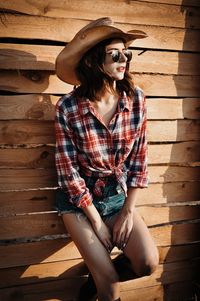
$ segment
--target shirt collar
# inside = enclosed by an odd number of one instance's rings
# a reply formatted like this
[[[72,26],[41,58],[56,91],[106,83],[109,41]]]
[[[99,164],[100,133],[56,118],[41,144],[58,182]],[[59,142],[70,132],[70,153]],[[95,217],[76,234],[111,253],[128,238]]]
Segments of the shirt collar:
[[[85,98],[80,98],[79,97],[78,102],[79,111],[81,115],[85,115],[90,111],[91,111],[92,106],[91,105],[89,101],[89,99]]]
[[[127,95],[125,91],[124,90],[123,94],[119,99],[118,108],[119,112],[121,112],[125,110],[126,108],[129,112],[130,108],[130,100],[128,96],[127,98]]]
[[[85,98],[79,98],[78,101],[79,111],[81,115],[85,115],[89,112],[93,112],[93,107],[90,102],[89,99]],[[118,112],[123,112],[125,109],[130,110],[130,100],[128,96],[127,98],[126,92],[123,92],[123,95],[119,98],[118,107]]]

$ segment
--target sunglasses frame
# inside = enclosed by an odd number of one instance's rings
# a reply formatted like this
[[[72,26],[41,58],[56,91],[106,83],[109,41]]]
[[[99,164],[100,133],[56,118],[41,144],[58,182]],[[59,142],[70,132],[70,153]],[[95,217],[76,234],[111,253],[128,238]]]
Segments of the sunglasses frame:
[[[117,49],[113,49],[111,52],[107,52],[107,54],[111,55],[113,62],[119,62],[121,60],[122,54],[127,58],[127,62],[129,63],[131,61],[132,57],[132,51],[130,49],[126,49],[122,52]]]

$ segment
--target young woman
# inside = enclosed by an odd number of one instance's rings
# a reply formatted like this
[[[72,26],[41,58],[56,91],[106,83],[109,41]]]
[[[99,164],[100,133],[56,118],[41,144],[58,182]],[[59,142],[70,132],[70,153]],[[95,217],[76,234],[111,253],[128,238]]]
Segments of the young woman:
[[[107,18],[102,18],[92,22],[78,32],[74,38],[57,57],[56,64],[56,72],[59,78],[68,83],[78,86],[70,93],[62,97],[58,102],[56,108],[56,164],[60,189],[57,194],[56,205],[57,209],[62,216],[66,228],[80,252],[94,280],[99,301],[115,301],[120,300],[119,275],[109,254],[115,245],[122,250],[136,276],[139,277],[151,274],[155,269],[158,263],[158,254],[157,249],[143,220],[135,207],[136,198],[140,188],[148,186],[147,165],[146,116],[145,97],[142,90],[134,86],[131,75],[128,70],[132,54],[127,48],[134,39],[147,37],[143,31],[133,31],[126,33],[111,25],[111,20]],[[79,300],[94,300],[85,295],[82,289]]]

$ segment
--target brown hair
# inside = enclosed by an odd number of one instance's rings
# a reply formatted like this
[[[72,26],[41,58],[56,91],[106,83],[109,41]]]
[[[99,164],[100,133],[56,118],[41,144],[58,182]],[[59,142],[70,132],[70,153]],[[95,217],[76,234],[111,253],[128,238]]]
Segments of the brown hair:
[[[74,92],[76,96],[81,97],[85,97],[91,100],[91,101],[97,99],[97,94],[106,86],[110,87],[111,91],[115,92],[113,89],[113,80],[109,75],[105,73],[103,69],[103,65],[105,58],[106,53],[105,52],[105,47],[110,44],[113,39],[109,39],[101,42],[96,45],[92,48],[84,55],[80,61],[78,66],[76,69],[76,73],[79,80],[81,84]],[[132,96],[134,93],[134,85],[131,74],[128,72],[129,67],[128,63],[126,69],[123,79],[116,81],[116,89],[118,94],[121,95],[125,91],[128,96]]]

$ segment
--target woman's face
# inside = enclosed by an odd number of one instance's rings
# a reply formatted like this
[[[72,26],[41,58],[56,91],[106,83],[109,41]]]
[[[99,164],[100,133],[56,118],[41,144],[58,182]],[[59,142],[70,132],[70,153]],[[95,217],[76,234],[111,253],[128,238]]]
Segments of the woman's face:
[[[124,78],[124,74],[126,70],[127,58],[124,54],[124,52],[126,49],[124,44],[121,40],[115,39],[117,40],[114,40],[109,44],[105,47],[105,53],[106,51],[105,60],[103,66],[104,71],[114,80],[121,80]],[[118,54],[118,50],[120,53],[119,60],[116,62],[113,60],[112,55]]]

